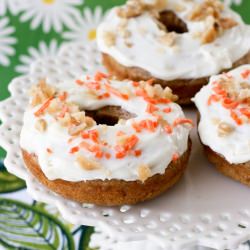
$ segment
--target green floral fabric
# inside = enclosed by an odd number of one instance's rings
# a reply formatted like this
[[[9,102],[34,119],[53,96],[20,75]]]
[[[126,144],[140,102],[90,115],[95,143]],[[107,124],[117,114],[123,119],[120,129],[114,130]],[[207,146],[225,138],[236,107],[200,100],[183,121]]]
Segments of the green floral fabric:
[[[60,46],[64,43],[74,41],[81,41],[84,43],[90,43],[95,42],[96,28],[102,20],[105,13],[111,6],[122,4],[126,0],[8,0],[0,0],[0,101],[8,97],[8,85],[11,79],[19,75],[28,73],[30,64],[38,59],[56,55]],[[56,210],[48,205],[37,203],[26,194],[25,182],[9,174],[1,162],[0,167],[0,248],[9,249],[73,249],[85,250],[90,249],[88,245],[90,235],[94,229],[89,227],[82,226],[78,227],[69,224],[62,219]],[[250,0],[224,0],[224,2],[240,13],[245,21],[250,24]],[[0,158],[4,158],[4,151],[0,150]]]

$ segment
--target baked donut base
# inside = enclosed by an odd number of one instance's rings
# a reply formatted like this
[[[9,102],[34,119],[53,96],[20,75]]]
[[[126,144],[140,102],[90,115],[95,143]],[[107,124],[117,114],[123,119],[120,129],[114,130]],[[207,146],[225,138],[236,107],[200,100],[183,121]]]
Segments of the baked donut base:
[[[170,81],[155,78],[147,71],[141,68],[137,67],[127,67],[117,62],[114,58],[107,54],[103,53],[103,63],[106,68],[110,74],[114,75],[120,80],[129,79],[134,81],[147,80],[154,78],[156,84],[158,83],[164,87],[168,86],[173,90],[174,94],[178,95],[179,97],[178,103],[182,105],[187,105],[192,104],[191,99],[202,87],[208,83],[210,76],[201,78],[193,79],[178,79]],[[250,63],[250,51],[244,56],[238,60],[234,63],[232,68],[228,69],[222,70],[222,72],[226,72],[235,68],[242,65]]]
[[[130,205],[152,199],[159,195],[174,185],[180,178],[183,174],[187,166],[191,150],[191,141],[189,138],[188,148],[184,154],[176,161],[170,163],[163,175],[158,174],[151,177],[144,182],[139,181],[109,180],[101,181],[103,180],[97,180],[74,182],[65,181],[60,179],[51,181],[43,173],[38,163],[37,156],[22,149],[22,153],[25,164],[30,171],[39,181],[42,184],[51,190],[67,199],[73,200],[80,203],[88,203],[105,206]]]
[[[203,145],[205,154],[210,162],[215,165],[216,168],[223,174],[233,179],[242,183],[243,184],[250,186],[250,162],[248,162],[241,164],[231,164],[222,156],[211,149],[210,147]]]

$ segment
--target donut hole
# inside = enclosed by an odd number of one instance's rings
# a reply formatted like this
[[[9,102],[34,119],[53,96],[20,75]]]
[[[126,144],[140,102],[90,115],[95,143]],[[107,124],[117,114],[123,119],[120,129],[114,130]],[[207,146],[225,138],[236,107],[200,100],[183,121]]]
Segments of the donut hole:
[[[159,21],[165,26],[168,32],[184,33],[188,32],[188,29],[186,23],[177,16],[173,11],[165,10],[160,13]]]
[[[119,122],[119,120],[127,120],[136,117],[136,115],[129,112],[125,110],[120,107],[114,106],[107,106],[100,109],[91,111],[85,111],[86,115],[93,118],[96,122],[98,124],[113,126]]]

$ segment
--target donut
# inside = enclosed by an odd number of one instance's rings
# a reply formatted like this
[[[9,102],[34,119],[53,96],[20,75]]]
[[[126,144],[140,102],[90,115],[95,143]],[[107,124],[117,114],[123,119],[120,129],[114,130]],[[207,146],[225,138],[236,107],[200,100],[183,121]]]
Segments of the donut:
[[[193,100],[199,111],[199,121],[198,130],[201,141],[204,146],[204,150],[210,162],[214,164],[219,171],[228,176],[246,185],[250,186],[250,65],[244,65],[227,73],[211,77],[209,84],[201,89],[199,93],[197,93]]]
[[[90,203],[98,205],[111,206],[129,204],[134,204],[156,197],[176,183],[183,174],[187,166],[191,148],[189,134],[192,127],[192,121],[186,118],[180,106],[174,102],[177,98],[167,86],[164,90],[160,85],[152,85],[152,81],[120,81],[98,71],[94,76],[85,75],[77,79],[56,84],[49,84],[44,80],[33,86],[31,90],[30,104],[25,111],[20,139],[20,144],[25,165],[40,182],[51,190],[66,198],[82,203]]]
[[[128,0],[126,4],[122,6],[113,8],[102,24],[97,28],[97,41],[98,47],[103,56],[103,63],[109,72],[121,79],[130,79],[135,81],[144,80],[155,79],[155,83],[170,87],[179,98],[178,104],[191,104],[191,99],[208,81],[210,76],[232,69],[244,64],[250,63],[250,27],[244,23],[239,15],[235,13],[218,0],[170,0],[166,1],[162,0]]]

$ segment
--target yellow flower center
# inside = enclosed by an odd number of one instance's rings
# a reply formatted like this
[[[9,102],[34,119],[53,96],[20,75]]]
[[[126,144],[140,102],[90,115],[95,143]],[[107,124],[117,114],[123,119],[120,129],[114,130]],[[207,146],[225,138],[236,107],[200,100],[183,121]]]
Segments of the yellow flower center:
[[[57,0],[42,0],[43,3],[48,4],[52,4]]]
[[[91,29],[90,31],[89,29],[88,36],[88,40],[92,41],[96,39],[96,29]]]

